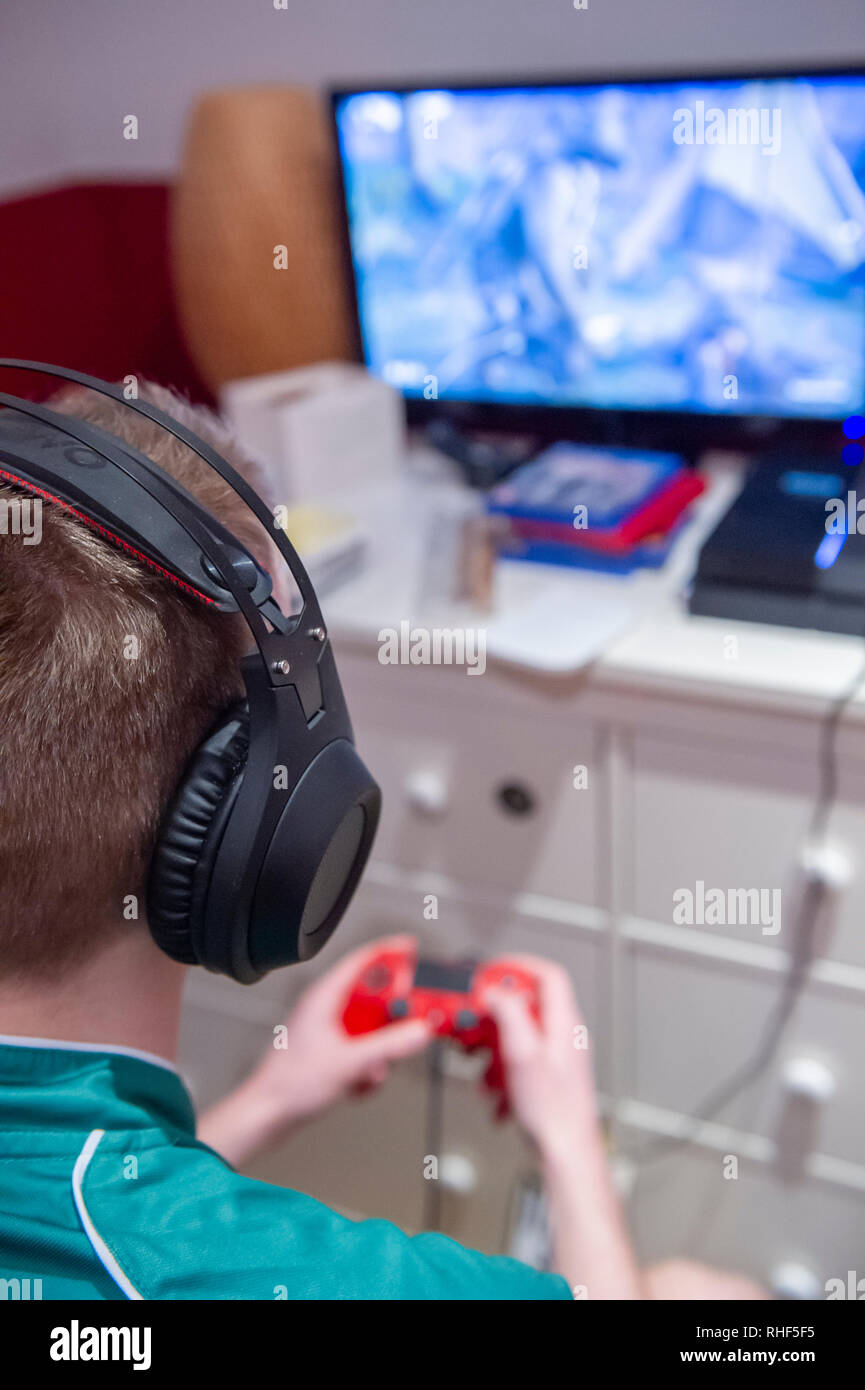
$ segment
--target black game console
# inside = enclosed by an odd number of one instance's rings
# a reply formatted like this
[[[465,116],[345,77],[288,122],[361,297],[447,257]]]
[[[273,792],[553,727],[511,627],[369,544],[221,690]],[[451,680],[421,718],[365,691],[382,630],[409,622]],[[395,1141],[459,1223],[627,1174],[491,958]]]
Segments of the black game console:
[[[865,471],[846,467],[837,456],[803,457],[785,454],[760,457],[751,463],[742,492],[702,547],[689,604],[692,614],[865,636]],[[858,499],[862,498],[862,516],[858,510]]]

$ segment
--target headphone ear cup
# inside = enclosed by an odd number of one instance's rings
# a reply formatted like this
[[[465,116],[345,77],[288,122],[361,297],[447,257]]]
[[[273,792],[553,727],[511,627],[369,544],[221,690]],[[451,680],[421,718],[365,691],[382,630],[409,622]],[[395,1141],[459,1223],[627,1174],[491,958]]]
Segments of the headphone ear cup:
[[[150,868],[147,911],[150,931],[158,945],[172,958],[187,964],[202,963],[194,947],[205,906],[211,871],[229,812],[235,800],[246,764],[249,745],[249,706],[244,700],[230,709],[193,754],[160,826]]]

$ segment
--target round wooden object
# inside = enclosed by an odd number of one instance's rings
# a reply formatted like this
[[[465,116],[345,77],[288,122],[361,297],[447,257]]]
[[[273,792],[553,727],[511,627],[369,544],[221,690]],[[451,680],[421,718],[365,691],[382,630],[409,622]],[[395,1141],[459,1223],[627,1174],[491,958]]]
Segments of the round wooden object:
[[[172,259],[179,316],[188,346],[205,381],[215,392],[225,381],[354,355],[354,338],[334,145],[324,104],[313,92],[273,86],[205,94],[199,101],[190,120],[181,176],[173,199],[171,223]]]

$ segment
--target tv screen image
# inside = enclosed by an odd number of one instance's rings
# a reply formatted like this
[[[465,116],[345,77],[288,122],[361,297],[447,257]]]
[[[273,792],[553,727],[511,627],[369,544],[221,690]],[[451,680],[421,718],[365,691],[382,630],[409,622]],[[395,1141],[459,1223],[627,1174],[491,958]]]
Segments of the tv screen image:
[[[369,367],[409,397],[559,406],[824,419],[842,419],[865,402],[865,75],[814,76],[342,93],[334,101],[364,355]]]

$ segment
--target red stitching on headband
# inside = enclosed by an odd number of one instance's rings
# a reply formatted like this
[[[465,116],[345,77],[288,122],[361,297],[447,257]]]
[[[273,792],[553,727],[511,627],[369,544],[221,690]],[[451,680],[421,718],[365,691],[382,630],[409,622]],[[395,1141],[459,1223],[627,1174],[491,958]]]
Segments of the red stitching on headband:
[[[47,500],[64,508],[68,513],[118,546],[162,576],[168,579],[182,590],[208,605],[216,607],[215,601],[163,567],[127,542],[103,526],[79,511],[69,503],[32,483],[0,468],[0,477],[39,495]]]

